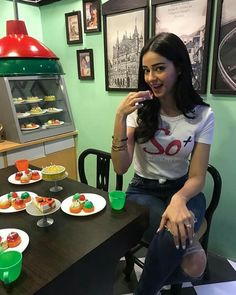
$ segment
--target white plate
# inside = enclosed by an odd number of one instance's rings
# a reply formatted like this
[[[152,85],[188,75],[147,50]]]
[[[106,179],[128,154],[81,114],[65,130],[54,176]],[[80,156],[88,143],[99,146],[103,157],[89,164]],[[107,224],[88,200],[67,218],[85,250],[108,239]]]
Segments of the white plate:
[[[21,127],[22,132],[23,131],[27,131],[37,129],[41,126],[37,124],[35,125],[37,126],[28,128]]]
[[[40,179],[36,180],[31,180],[27,183],[21,183],[20,181],[16,180],[15,179],[15,173],[8,177],[8,181],[13,184],[21,185],[25,185],[34,183],[42,180],[42,175],[40,170],[32,170],[34,171],[38,171],[40,175]]]
[[[64,121],[60,121],[60,124],[47,124],[46,122],[44,126],[47,128],[51,128],[58,127],[64,124]]]
[[[17,113],[17,118],[23,118],[27,117],[31,115],[29,112],[24,112],[26,113]]]
[[[47,109],[47,112],[50,113],[56,113],[64,111],[62,110],[64,109],[55,108],[52,110]]]
[[[1,209],[0,207],[0,213],[13,213],[25,210],[27,208],[25,208],[17,210],[12,206],[10,206],[10,207],[6,209]],[[19,195],[20,195],[25,192],[28,192],[30,194],[31,198],[36,196],[38,195],[34,193],[29,191],[14,191]],[[1,196],[0,195],[0,200],[6,196],[8,195],[6,194]],[[31,199],[31,201],[26,203],[26,207],[33,201]]]
[[[0,229],[0,236],[3,236],[1,237],[6,238],[8,234],[12,232],[16,232],[20,235],[21,239],[21,243],[17,246],[12,248],[8,248],[5,250],[3,251],[5,252],[9,251],[14,250],[18,251],[22,253],[25,250],[29,243],[29,237],[27,233],[19,229],[13,228],[8,228],[4,229]]]
[[[72,202],[73,195],[67,198],[62,202],[61,207],[62,211],[70,215],[77,216],[86,216],[98,213],[99,212],[105,208],[106,204],[106,200],[101,196],[97,194],[89,193],[79,193],[84,195],[86,199],[87,199],[93,203],[95,208],[93,212],[84,212],[83,210],[79,213],[71,213],[69,209]]]
[[[30,114],[33,115],[40,115],[45,113],[48,111],[45,109],[40,112],[35,113],[30,111]]]
[[[25,102],[30,103],[34,103],[44,100],[42,99],[28,100],[27,100],[26,98]]]
[[[60,208],[61,204],[62,203],[58,200],[54,198],[54,199],[56,203],[56,207],[51,210],[51,211],[46,213],[42,213],[33,203],[32,201],[26,208],[26,212],[31,215],[34,216],[42,216],[51,214],[55,212]]]

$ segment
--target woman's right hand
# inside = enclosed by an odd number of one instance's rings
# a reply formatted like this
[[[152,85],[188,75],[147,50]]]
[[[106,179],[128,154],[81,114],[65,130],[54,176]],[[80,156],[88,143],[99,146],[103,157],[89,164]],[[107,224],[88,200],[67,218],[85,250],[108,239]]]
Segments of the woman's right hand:
[[[142,102],[146,100],[150,100],[153,99],[153,95],[151,91],[147,90],[148,91],[131,92],[122,100],[119,106],[118,105],[117,114],[118,114],[122,116],[126,116],[130,114],[135,111],[135,110],[140,108],[143,106]]]

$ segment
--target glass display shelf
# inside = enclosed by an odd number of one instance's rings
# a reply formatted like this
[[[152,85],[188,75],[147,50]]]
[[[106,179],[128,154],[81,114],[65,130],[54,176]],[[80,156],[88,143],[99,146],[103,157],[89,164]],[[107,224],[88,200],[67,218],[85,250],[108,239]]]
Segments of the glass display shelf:
[[[75,128],[66,88],[63,76],[57,75],[52,75],[50,76],[31,76],[9,77],[0,77],[0,84],[1,92],[0,97],[1,101],[4,101],[4,105],[0,110],[0,115],[6,131],[6,139],[21,143],[72,131],[76,130]]]

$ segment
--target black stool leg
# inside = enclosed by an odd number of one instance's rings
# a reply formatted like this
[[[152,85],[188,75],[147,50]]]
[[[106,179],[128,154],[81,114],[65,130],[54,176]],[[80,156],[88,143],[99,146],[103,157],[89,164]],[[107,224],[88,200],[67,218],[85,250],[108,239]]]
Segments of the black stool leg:
[[[181,295],[182,285],[183,284],[173,284],[172,286],[171,284],[170,295]]]
[[[134,267],[134,257],[132,253],[130,252],[132,251],[128,251],[125,255],[126,265],[124,270],[123,271],[124,275],[125,273],[125,280],[130,281],[131,278],[130,278],[132,271],[133,273]]]

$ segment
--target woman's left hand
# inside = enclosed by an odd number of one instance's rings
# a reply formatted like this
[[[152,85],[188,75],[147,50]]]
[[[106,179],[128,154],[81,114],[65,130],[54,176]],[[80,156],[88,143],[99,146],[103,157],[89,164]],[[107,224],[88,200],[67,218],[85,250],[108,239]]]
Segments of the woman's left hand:
[[[181,246],[184,250],[186,247],[186,242],[188,239],[191,244],[194,233],[194,217],[192,213],[188,209],[186,205],[186,201],[183,197],[177,196],[173,196],[170,203],[163,214],[158,231],[159,231],[165,227],[172,233],[177,250]]]

